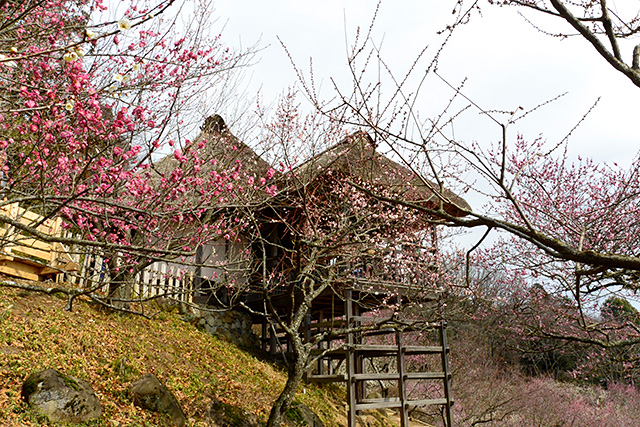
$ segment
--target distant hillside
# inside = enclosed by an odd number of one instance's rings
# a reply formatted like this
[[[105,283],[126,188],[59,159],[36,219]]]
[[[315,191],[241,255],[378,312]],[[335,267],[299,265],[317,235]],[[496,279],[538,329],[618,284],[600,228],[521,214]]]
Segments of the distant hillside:
[[[231,406],[239,414],[245,412],[257,415],[260,421],[266,422],[271,403],[285,383],[285,373],[227,342],[199,331],[192,325],[181,320],[177,313],[160,313],[151,320],[136,316],[109,314],[87,302],[76,304],[72,313],[64,311],[65,300],[54,296],[26,293],[0,288],[0,418],[2,426],[44,426],[49,424],[29,411],[19,395],[24,377],[37,370],[53,368],[88,381],[92,384],[104,407],[104,420],[91,426],[157,426],[157,418],[133,406],[127,395],[128,385],[143,373],[153,372],[175,393],[188,416],[190,426],[208,426],[205,416],[215,398]],[[298,394],[299,401],[311,407],[328,426],[345,424],[343,395],[334,388],[307,387]]]

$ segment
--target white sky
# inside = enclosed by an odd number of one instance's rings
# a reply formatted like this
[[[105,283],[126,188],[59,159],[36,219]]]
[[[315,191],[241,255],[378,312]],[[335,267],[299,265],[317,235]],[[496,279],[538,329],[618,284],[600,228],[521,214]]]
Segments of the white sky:
[[[475,15],[471,23],[458,29],[440,61],[440,73],[454,85],[468,77],[464,93],[485,109],[512,110],[519,106],[527,109],[567,91],[567,96],[511,129],[511,138],[519,131],[531,140],[540,134],[551,141],[558,141],[572,128],[597,98],[602,97],[598,107],[573,136],[571,146],[574,151],[599,160],[627,163],[640,148],[637,123],[640,118],[639,90],[606,63],[585,40],[577,37],[561,40],[541,34],[523,19],[514,8],[489,7],[485,5],[482,16]],[[328,91],[330,77],[344,81],[348,76],[345,35],[352,42],[359,25],[364,31],[369,27],[376,5],[375,1],[355,0],[327,0],[323,2],[302,0],[216,0],[215,13],[226,26],[222,38],[230,47],[249,46],[257,43],[265,48],[259,55],[259,61],[250,71],[249,94],[261,90],[263,103],[272,103],[287,87],[297,83],[293,69],[277,38],[281,39],[299,66],[308,70],[309,58],[313,59],[315,79]],[[435,33],[451,21],[453,2],[449,0],[387,0],[382,2],[374,31],[374,41],[384,40],[382,54],[397,75],[402,76],[418,53],[428,44],[432,54],[441,40]],[[456,126],[456,137],[481,141],[499,139],[499,129],[487,119],[479,120],[473,112]],[[433,78],[418,108],[424,114],[438,111],[452,93]],[[527,17],[546,30],[568,30],[568,25],[524,10]],[[622,54],[631,59],[631,46]],[[618,0],[618,4],[636,0]]]
[[[601,98],[597,107],[570,139],[570,153],[627,166],[640,150],[640,90],[606,63],[583,38],[573,37],[563,40],[545,35],[531,26],[518,12],[523,12],[527,18],[547,32],[571,31],[565,22],[521,9],[490,7],[485,3],[481,16],[475,15],[469,25],[458,28],[440,60],[439,73],[455,86],[467,77],[464,93],[485,110],[513,110],[520,106],[528,110],[567,91],[566,96],[510,128],[508,138],[512,141],[519,132],[531,140],[542,134],[550,143],[558,142],[571,130],[597,99]],[[217,0],[215,13],[225,25],[222,39],[232,47],[259,45],[264,47],[258,62],[250,71],[249,95],[261,90],[263,104],[274,103],[279,95],[296,82],[295,73],[278,38],[283,42],[299,67],[308,69],[309,59],[313,58],[315,81],[326,89],[325,96],[331,96],[329,78],[348,82],[347,46],[353,42],[357,28],[368,29],[377,4],[370,0],[327,0],[322,2],[306,0]],[[417,55],[427,44],[431,56],[442,40],[435,34],[452,20],[453,0],[383,0],[373,32],[376,44],[384,40],[382,51],[384,58],[397,76],[403,76]],[[455,137],[484,144],[501,139],[500,129],[491,121],[472,112],[456,122]],[[429,82],[417,107],[423,116],[439,112],[453,93],[434,77]],[[477,210],[481,211],[486,199],[468,192],[464,197]],[[637,0],[610,0],[609,5],[622,13],[620,6],[637,8]],[[463,246],[472,246],[484,230],[477,230],[459,240]],[[633,46],[624,46],[623,56],[630,61]]]

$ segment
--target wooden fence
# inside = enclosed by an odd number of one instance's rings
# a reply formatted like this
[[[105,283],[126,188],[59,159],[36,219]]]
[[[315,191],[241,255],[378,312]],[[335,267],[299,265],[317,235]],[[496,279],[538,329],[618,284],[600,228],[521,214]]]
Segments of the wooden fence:
[[[72,253],[65,245],[56,242],[50,243],[36,238],[31,234],[5,222],[0,221],[0,273],[28,280],[41,281],[53,279],[57,281],[65,280],[83,289],[95,288],[98,292],[106,292],[108,283],[106,263],[104,258],[99,251],[92,251],[86,248],[80,253]],[[179,266],[164,262],[155,262],[137,275],[133,288],[134,296],[140,298],[164,296],[187,302],[192,302],[193,272],[181,273]],[[10,203],[0,207],[0,215],[30,227],[45,235],[56,237],[63,235],[62,218],[48,219],[35,212],[22,208],[16,203]]]
[[[190,303],[193,302],[193,294],[194,274],[193,270],[184,272],[182,266],[172,265],[166,262],[155,262],[137,275],[134,287],[134,291],[138,296],[143,297],[165,296],[177,300]]]
[[[135,276],[132,288],[134,298],[144,299],[158,297],[165,297],[189,303],[193,302],[193,290],[194,276],[193,271],[181,272],[181,266],[163,261],[156,261]],[[71,280],[79,287],[85,289],[93,289],[97,292],[107,293],[108,287],[108,273],[105,258],[98,252],[89,252],[81,256],[81,266],[79,270]]]

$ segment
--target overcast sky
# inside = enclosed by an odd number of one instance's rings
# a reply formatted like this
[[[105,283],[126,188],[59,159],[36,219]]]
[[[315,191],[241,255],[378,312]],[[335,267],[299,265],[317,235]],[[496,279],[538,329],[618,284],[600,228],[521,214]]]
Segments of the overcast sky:
[[[459,84],[465,78],[469,79],[463,92],[486,110],[512,110],[520,106],[528,109],[567,91],[565,97],[511,129],[512,135],[521,131],[529,139],[541,134],[551,141],[561,140],[597,99],[601,99],[596,109],[572,137],[571,147],[576,152],[601,160],[627,163],[638,151],[639,90],[609,66],[586,41],[577,37],[562,40],[544,35],[534,28],[513,8],[484,7],[482,16],[475,15],[470,24],[458,29],[440,60],[440,73],[453,84]],[[353,42],[358,27],[368,29],[376,6],[375,1],[351,0],[302,1],[298,0],[217,0],[215,12],[225,26],[222,39],[232,47],[258,45],[264,48],[250,72],[250,94],[260,89],[264,104],[272,103],[287,87],[297,83],[293,69],[278,39],[284,43],[297,64],[308,69],[309,59],[313,60],[315,78],[329,97],[329,77],[345,82],[348,77],[346,46]],[[452,20],[452,2],[443,0],[382,1],[373,33],[375,42],[382,45],[383,57],[397,75],[402,76],[418,53],[428,44],[432,55],[442,39],[436,33]],[[499,130],[488,120],[469,117],[459,122],[456,136],[480,141],[499,139]],[[417,108],[425,114],[438,111],[452,93],[442,83],[432,78]],[[531,12],[521,11],[532,21],[548,32],[568,30],[568,25]],[[627,47],[626,57],[631,58],[631,47]]]

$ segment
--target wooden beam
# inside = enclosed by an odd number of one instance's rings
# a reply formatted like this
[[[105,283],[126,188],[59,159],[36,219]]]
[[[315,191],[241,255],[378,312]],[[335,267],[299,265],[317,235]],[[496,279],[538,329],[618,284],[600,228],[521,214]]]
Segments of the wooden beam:
[[[447,427],[453,427],[453,419],[451,409],[453,404],[451,398],[449,367],[448,356],[449,349],[448,348],[446,330],[446,322],[442,321],[439,329],[440,331],[440,338],[442,349],[442,366],[445,376],[443,380],[444,390],[445,397],[447,401],[445,404],[445,414],[447,425]]]
[[[354,377],[355,371],[355,353],[353,332],[348,332],[346,338],[346,342],[348,346],[347,358],[347,402],[349,407],[348,420],[348,427],[356,427],[356,386]],[[345,289],[345,309],[347,325],[348,329],[351,325],[351,319],[353,315],[352,289]]]
[[[407,393],[405,379],[406,371],[404,349],[403,332],[399,330],[396,333],[397,356],[398,386],[399,399],[401,404],[400,419],[401,417],[401,427],[409,427],[408,417],[406,404],[407,400]]]
[[[29,266],[19,263],[15,261],[2,261],[2,264],[0,264],[0,272],[6,274],[16,277],[34,281],[38,281],[39,279],[38,271]]]

